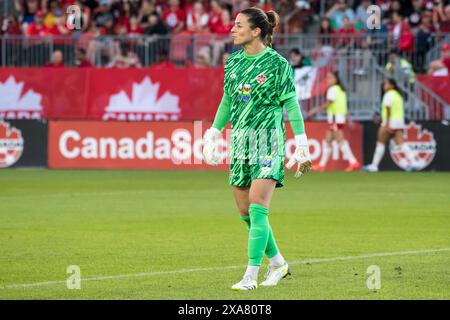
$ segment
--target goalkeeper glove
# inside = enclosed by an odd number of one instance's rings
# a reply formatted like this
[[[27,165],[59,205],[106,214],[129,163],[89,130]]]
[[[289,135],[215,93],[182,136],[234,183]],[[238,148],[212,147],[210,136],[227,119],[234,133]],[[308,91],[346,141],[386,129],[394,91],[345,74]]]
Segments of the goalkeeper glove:
[[[298,164],[295,176],[297,178],[311,170],[312,163],[311,162],[308,143],[306,134],[301,134],[295,136],[296,149],[293,155],[285,166],[289,169],[296,163]]]
[[[211,127],[205,133],[203,140],[203,157],[207,164],[212,165],[218,165],[220,161],[220,157],[218,149],[219,145],[218,146],[218,141],[221,135],[220,131],[218,129]]]

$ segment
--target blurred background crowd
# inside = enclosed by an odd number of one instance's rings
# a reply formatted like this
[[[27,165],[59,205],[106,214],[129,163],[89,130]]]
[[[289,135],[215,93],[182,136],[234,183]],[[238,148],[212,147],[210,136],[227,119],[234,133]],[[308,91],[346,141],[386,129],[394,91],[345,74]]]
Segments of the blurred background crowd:
[[[73,64],[81,66],[139,67],[143,65],[161,64],[165,66],[174,65],[216,66],[222,63],[232,49],[228,36],[233,25],[233,21],[238,12],[248,7],[257,6],[266,11],[272,9],[280,14],[282,22],[277,31],[285,36],[304,35],[318,38],[322,45],[373,48],[373,36],[384,39],[381,45],[406,56],[413,54],[418,58],[411,62],[415,71],[426,72],[422,57],[435,43],[434,35],[450,33],[450,0],[362,0],[338,1],[253,0],[37,0],[2,0],[1,30],[0,35],[20,36],[22,40],[27,37],[52,36],[64,40],[54,41],[52,61],[37,61],[32,65],[56,65]],[[381,9],[380,29],[367,30],[368,8],[373,3]],[[186,54],[183,39],[192,34],[208,45],[198,46],[194,56]],[[76,12],[73,5],[80,9],[79,29],[74,27]],[[149,40],[158,44],[157,49],[148,47]],[[133,42],[129,40],[144,38],[146,42]],[[104,40],[108,39],[128,39],[128,41]],[[70,38],[72,42],[68,42],[63,38]],[[77,40],[74,48],[73,38]],[[368,38],[372,34],[372,43]]]

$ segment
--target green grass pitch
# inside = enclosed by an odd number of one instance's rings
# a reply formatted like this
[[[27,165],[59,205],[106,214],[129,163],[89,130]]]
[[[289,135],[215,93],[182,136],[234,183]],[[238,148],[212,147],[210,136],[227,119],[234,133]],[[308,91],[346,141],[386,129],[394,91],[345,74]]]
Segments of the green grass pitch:
[[[270,221],[282,253],[292,264],[293,277],[280,281],[279,287],[261,288],[251,292],[232,292],[229,287],[239,280],[245,270],[247,234],[243,222],[239,220],[225,172],[115,171],[63,171],[34,169],[24,170],[0,170],[0,299],[310,299],[450,299],[450,173],[378,173],[374,174],[333,172],[309,174],[296,181],[288,172],[285,187],[276,190],[270,209]],[[79,265],[81,272],[81,289],[68,289],[66,283],[68,265]],[[381,290],[367,288],[368,267],[372,265],[379,266],[381,274]],[[267,262],[266,258],[259,276],[261,281]]]

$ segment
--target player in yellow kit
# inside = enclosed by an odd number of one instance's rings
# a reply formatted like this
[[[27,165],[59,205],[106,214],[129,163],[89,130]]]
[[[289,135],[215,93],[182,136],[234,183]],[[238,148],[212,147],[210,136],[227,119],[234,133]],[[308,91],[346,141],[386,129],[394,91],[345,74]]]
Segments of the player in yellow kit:
[[[395,145],[405,156],[408,166],[407,171],[413,171],[414,169],[413,165],[414,161],[413,156],[403,140],[403,129],[405,128],[404,115],[404,101],[402,93],[395,80],[391,78],[386,78],[383,83],[384,95],[383,94],[381,116],[382,122],[379,128],[376,146],[372,162],[371,164],[364,166],[364,171],[371,172],[377,172],[380,163],[385,153],[386,144],[390,139],[394,139]]]
[[[326,102],[317,108],[312,110],[308,114],[308,118],[325,109],[327,110],[327,120],[329,124],[329,128],[326,134],[324,146],[321,159],[318,165],[313,165],[313,170],[318,171],[324,171],[327,163],[332,152],[332,143],[334,139],[337,142],[344,158],[348,160],[349,164],[345,171],[353,171],[360,168],[360,164],[354,156],[348,142],[344,137],[344,127],[348,117],[347,98],[345,88],[341,82],[337,72],[329,72],[326,79],[328,86]]]

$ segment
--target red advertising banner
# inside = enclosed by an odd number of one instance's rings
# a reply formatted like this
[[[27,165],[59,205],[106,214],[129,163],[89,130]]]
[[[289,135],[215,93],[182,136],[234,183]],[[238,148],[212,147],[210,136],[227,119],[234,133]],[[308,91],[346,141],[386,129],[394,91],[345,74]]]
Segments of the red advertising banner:
[[[65,69],[41,68],[0,68],[0,118],[13,119],[38,119],[42,118],[76,120],[169,121],[212,120],[219,104],[223,93],[223,68],[198,69],[194,68],[176,68],[164,69],[151,67],[143,69],[93,69],[87,68],[79,69],[69,68]]]
[[[422,75],[418,75],[417,80],[421,82],[423,85],[431,90],[432,94],[431,94],[424,90],[418,89],[417,92],[418,95],[421,99],[427,106],[427,120],[439,120],[448,119],[450,116],[450,110],[448,106],[450,103],[450,76],[440,76]],[[441,98],[447,105],[446,107],[443,103],[438,103],[433,94]]]
[[[228,168],[229,160],[228,157],[231,129],[224,129],[221,152],[223,160],[220,166],[209,166],[202,160],[202,136],[211,123],[197,121],[193,123],[187,122],[128,122],[80,121],[50,121],[49,126],[49,155],[48,164],[50,168],[94,168],[117,169],[155,169],[178,170],[224,170]],[[306,128],[309,139],[311,156],[313,163],[317,163],[322,155],[323,141],[328,127],[327,123],[307,123]],[[345,128],[345,135],[356,158],[362,163],[362,130],[360,124],[355,124],[350,127]],[[338,146],[334,143],[332,153],[326,170],[342,170],[349,164],[343,158]],[[289,128],[287,132],[286,153],[288,159],[295,150],[295,143],[292,132]]]

